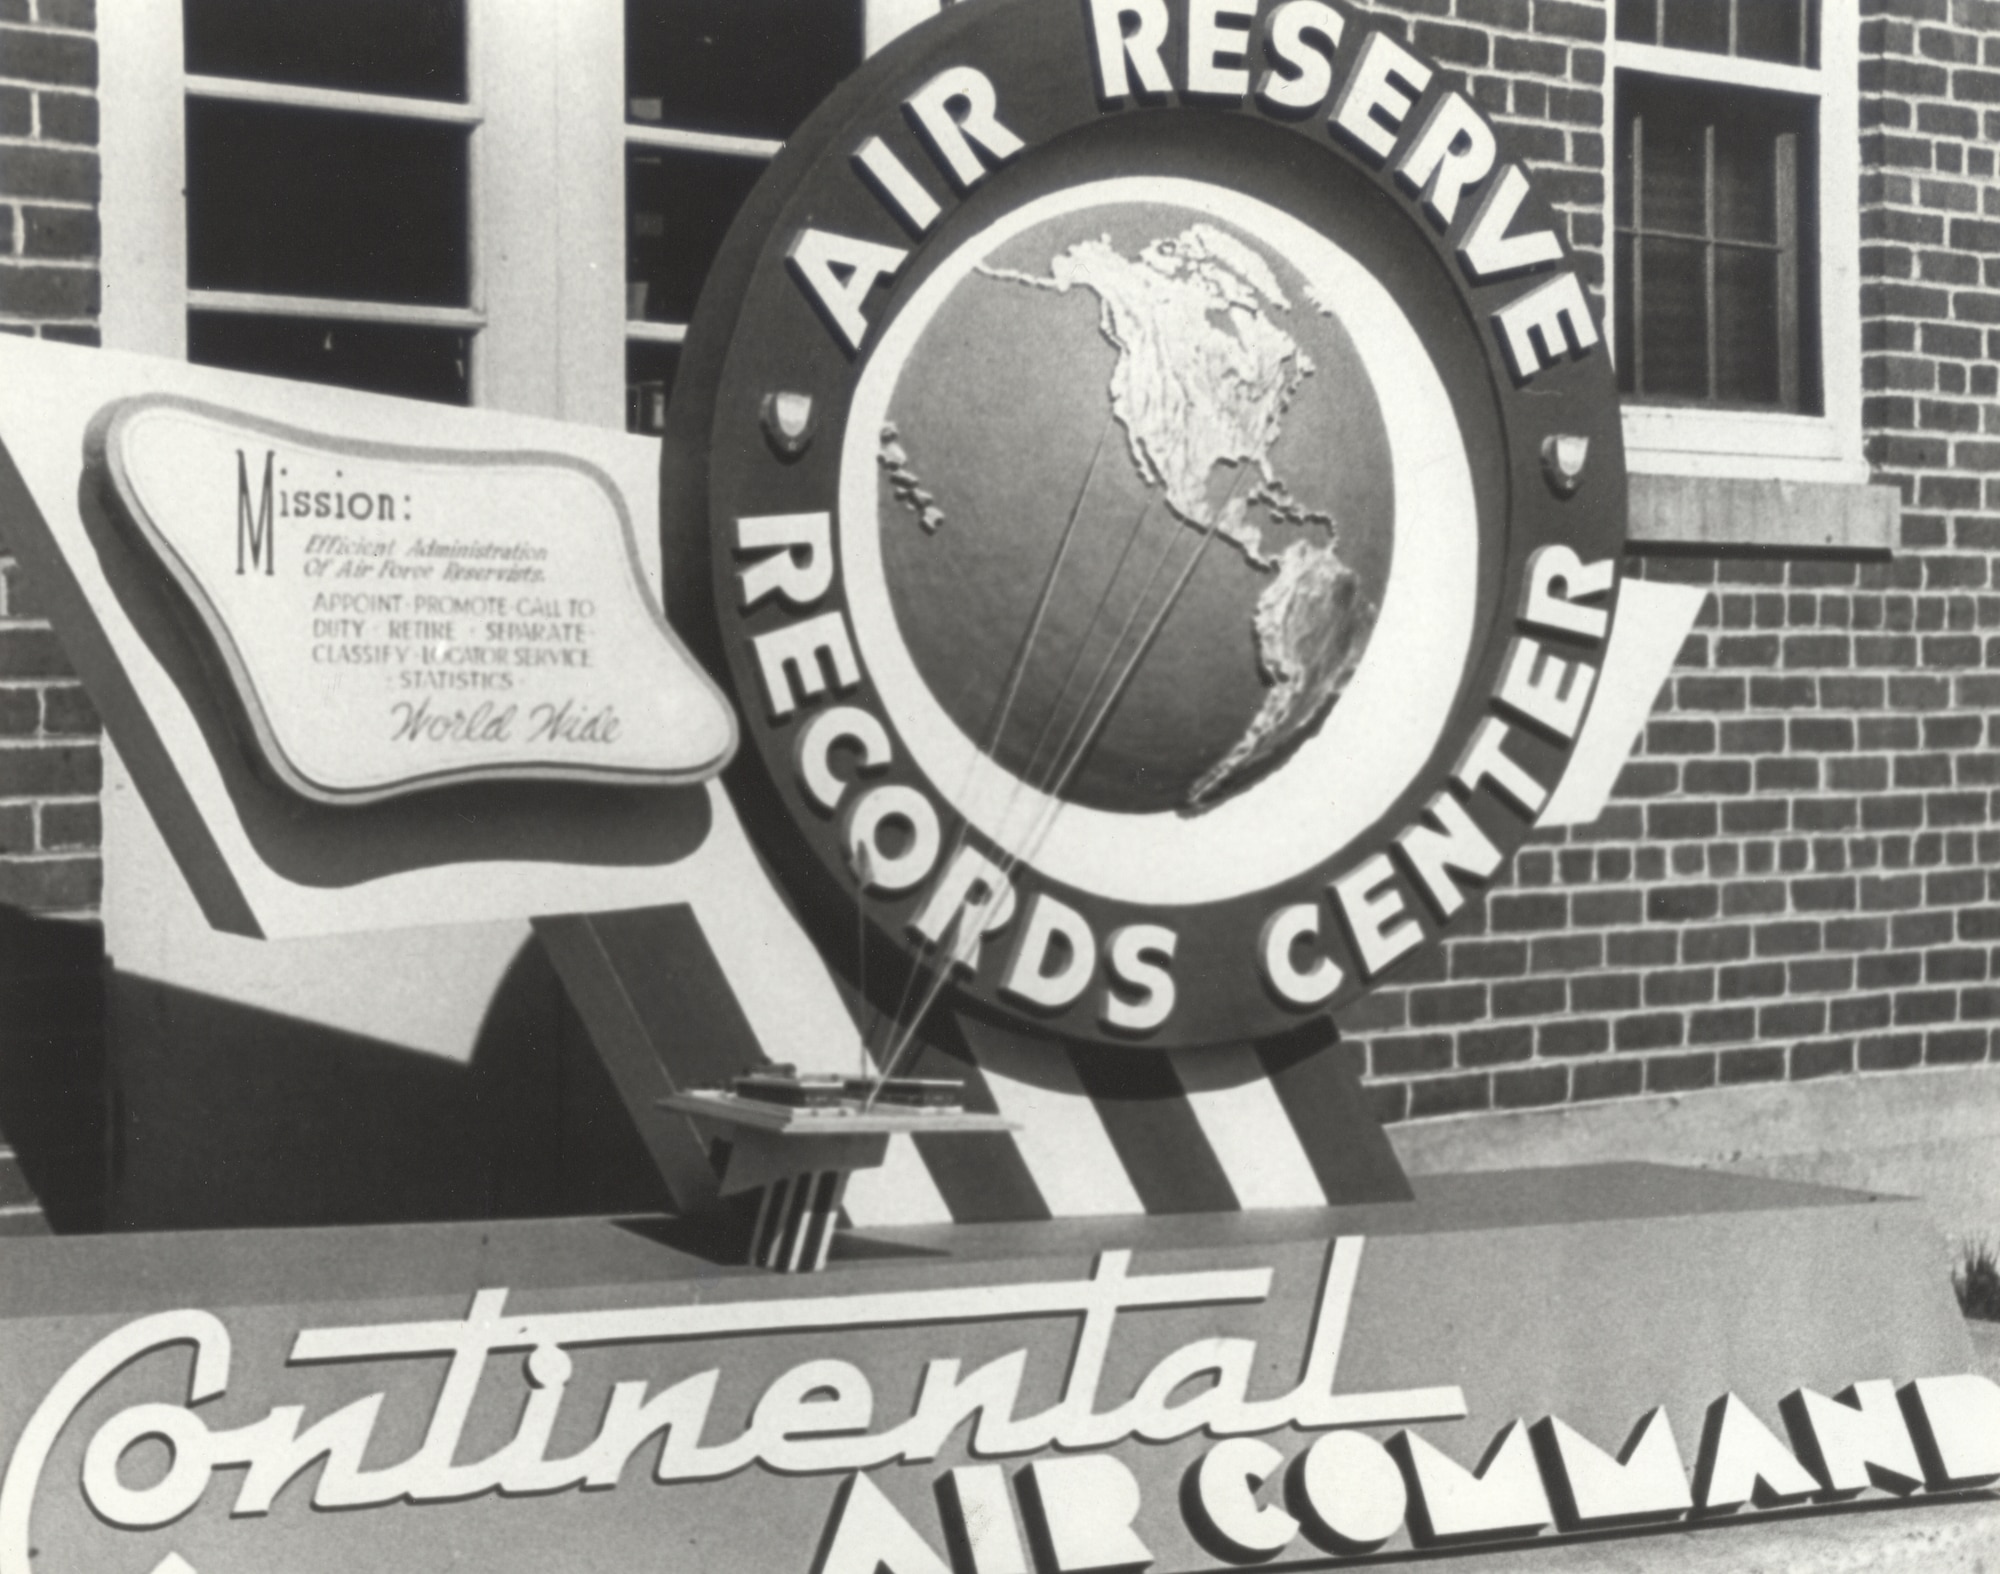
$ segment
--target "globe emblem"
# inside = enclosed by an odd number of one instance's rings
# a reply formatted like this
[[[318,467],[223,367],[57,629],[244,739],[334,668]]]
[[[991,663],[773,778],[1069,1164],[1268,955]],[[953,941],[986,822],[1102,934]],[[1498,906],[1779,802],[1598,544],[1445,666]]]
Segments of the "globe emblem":
[[[879,562],[903,646],[937,704],[984,755],[1040,796],[1116,814],[1205,815],[1278,769],[1324,725],[1368,652],[1393,560],[1396,498],[1391,448],[1375,386],[1333,301],[1252,227],[1166,200],[1120,200],[1057,213],[1001,240],[953,285],[901,362],[876,433]]]

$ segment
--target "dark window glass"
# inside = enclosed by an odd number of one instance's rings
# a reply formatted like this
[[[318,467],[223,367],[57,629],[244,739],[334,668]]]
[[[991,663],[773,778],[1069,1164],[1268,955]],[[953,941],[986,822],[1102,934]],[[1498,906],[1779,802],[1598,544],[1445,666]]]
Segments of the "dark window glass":
[[[466,305],[469,295],[467,132],[461,128],[381,117],[194,98],[187,105],[188,280],[193,287],[419,304]]]
[[[189,360],[198,364],[459,405],[470,404],[469,360],[471,335],[459,330],[196,311],[189,314]]]
[[[1803,66],[1815,65],[1813,0],[1617,0],[1614,27],[1619,40]]]
[[[1661,42],[1668,47],[1727,54],[1730,46],[1730,0],[1663,0],[1662,35]],[[1761,5],[1769,0],[1753,0]]]
[[[394,95],[461,101],[466,99],[465,0],[183,0],[185,67],[191,73]]]
[[[639,147],[627,151],[628,317],[677,322],[689,320],[710,265],[736,213],[767,167],[762,159]]]
[[[1812,256],[1817,102],[1800,96],[1619,72],[1617,78],[1615,313],[1619,336],[1621,388],[1640,400],[1711,402],[1816,413],[1820,407],[1814,270],[1801,262]]]
[[[1658,44],[1658,0],[1617,0],[1615,23],[1615,36],[1621,40],[1651,44]]]
[[[1738,0],[1736,44],[1735,52],[1742,57],[1796,65],[1816,64],[1816,52],[1811,48],[1810,7],[1805,0]]]
[[[680,355],[680,345],[635,341],[627,346],[626,363],[628,432],[656,435],[664,430],[667,410]]]
[[[1780,257],[1773,251],[1722,246],[1715,249],[1715,291],[1716,397],[1724,402],[1774,406],[1782,402],[1780,332]]]
[[[1645,394],[1658,398],[1701,399],[1708,395],[1707,346],[1704,268],[1706,249],[1701,242],[1643,238],[1637,249],[1638,263],[1635,292],[1641,302],[1637,363],[1643,372]]]
[[[862,58],[861,0],[626,0],[626,69],[628,117],[631,121],[783,140]]]

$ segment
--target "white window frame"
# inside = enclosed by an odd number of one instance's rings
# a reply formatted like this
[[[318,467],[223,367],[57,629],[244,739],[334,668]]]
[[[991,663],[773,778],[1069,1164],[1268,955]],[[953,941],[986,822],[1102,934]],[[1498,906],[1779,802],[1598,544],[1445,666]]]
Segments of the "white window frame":
[[[471,404],[616,427],[623,425],[623,257],[622,6],[619,0],[467,0],[467,99],[462,103],[187,74],[178,3],[104,6],[100,28],[105,305],[101,322],[106,346],[185,358],[189,309],[452,328],[472,334]],[[269,103],[465,126],[470,138],[470,291],[464,307],[434,307],[189,288],[187,280],[185,102],[190,97]]]
[[[1624,427],[1628,465],[1633,474],[1861,484],[1869,480],[1862,435],[1859,253],[1858,0],[1819,0],[1819,66],[1807,68],[1610,39],[1604,92],[1606,333],[1616,357],[1615,266],[1616,74],[1620,69],[1691,81],[1776,90],[1815,97],[1819,102],[1817,192],[1819,337],[1823,414],[1813,415],[1625,402]]]
[[[103,335],[106,346],[185,359],[189,309],[211,309],[462,329],[472,334],[471,404],[621,428],[626,420],[625,353],[628,343],[681,343],[688,324],[627,320],[625,158],[630,147],[648,145],[770,159],[781,143],[626,120],[623,0],[467,0],[468,93],[463,103],[191,75],[185,72],[180,5],[174,0],[124,0],[100,8],[104,279]],[[185,101],[189,95],[385,115],[467,126],[471,139],[471,287],[466,307],[428,307],[188,289],[185,198]],[[864,0],[864,49],[870,54],[941,7],[944,0]]]

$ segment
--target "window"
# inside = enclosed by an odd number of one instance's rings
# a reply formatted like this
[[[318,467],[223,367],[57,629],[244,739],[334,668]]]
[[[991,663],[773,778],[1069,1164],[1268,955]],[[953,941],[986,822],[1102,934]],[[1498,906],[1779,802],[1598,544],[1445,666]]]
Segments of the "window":
[[[285,0],[184,0],[187,353],[197,363],[460,403],[471,402],[472,341],[485,319],[474,307],[470,222],[471,141],[481,117],[469,94],[465,0]]]
[[[786,137],[863,57],[864,29],[861,0],[625,0],[626,371],[628,429],[647,432],[661,431],[678,355],[705,276],[739,208]]]
[[[1866,480],[1860,437],[1857,173],[1857,19],[1854,0],[1616,0],[1608,132],[1612,151],[1609,291],[1614,342],[1634,473],[1856,482]]]

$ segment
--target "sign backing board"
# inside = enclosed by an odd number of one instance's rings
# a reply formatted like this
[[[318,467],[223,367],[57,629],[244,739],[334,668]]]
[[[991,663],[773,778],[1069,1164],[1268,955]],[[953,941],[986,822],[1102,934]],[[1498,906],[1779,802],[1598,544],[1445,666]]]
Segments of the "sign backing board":
[[[0,343],[0,498],[13,540],[47,600],[52,618],[208,922],[226,932],[274,937],[644,906],[686,898],[676,866],[705,843],[716,813],[704,784],[611,786],[575,781],[488,780],[436,787],[384,802],[326,804],[301,796],[260,764],[242,709],[231,704],[228,667],[151,552],[103,503],[98,484],[85,476],[87,437],[103,412],[135,396],[273,416],[334,441],[405,454],[413,447],[476,459],[498,450],[557,455],[606,479],[635,519],[653,519],[658,509],[654,443],[613,433],[487,411],[464,411],[32,340]],[[666,693],[700,719],[696,747],[665,774],[693,779],[724,752],[731,722],[724,704],[647,604],[656,596],[657,556],[650,530],[622,537],[610,506],[531,527],[609,530],[593,560],[627,599],[628,631],[646,643],[616,682],[652,689],[634,714]],[[215,503],[233,578],[237,493],[232,454]],[[341,683],[317,690],[309,678],[295,688],[292,702],[339,718]],[[253,636],[290,655],[313,649],[312,633],[278,623]]]
[[[706,1261],[699,1237],[664,1224],[584,1220],[8,1243],[0,1255],[0,1574],[248,1574],[284,1570],[731,1568],[766,1574],[988,1574],[1142,1566],[1163,1574],[1386,1557],[1399,1564],[1493,1544],[1531,1561],[1554,1541],[1841,1506],[1922,1504],[2000,1472],[2000,1388],[1968,1373],[1968,1344],[1914,1203],[1739,1178],[1609,1166],[1542,1174],[1433,1177],[1416,1206],[1243,1218],[888,1231],[856,1240],[824,1276],[781,1280]]]
[[[1338,4],[1246,5],[1200,36],[1181,6],[1014,0],[948,12],[869,62],[795,137],[743,212],[696,315],[669,420],[666,494],[676,616],[740,698],[747,744],[731,783],[753,832],[824,944],[848,950],[857,906],[875,937],[866,971],[892,1040],[938,995],[1009,1030],[1087,1045],[1181,1049],[1274,1039],[1353,1000],[1474,901],[1542,811],[1581,734],[1617,604],[1625,493],[1615,385],[1560,222],[1475,108],[1389,31]]]

